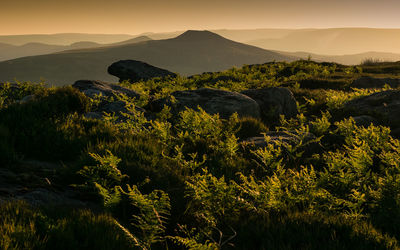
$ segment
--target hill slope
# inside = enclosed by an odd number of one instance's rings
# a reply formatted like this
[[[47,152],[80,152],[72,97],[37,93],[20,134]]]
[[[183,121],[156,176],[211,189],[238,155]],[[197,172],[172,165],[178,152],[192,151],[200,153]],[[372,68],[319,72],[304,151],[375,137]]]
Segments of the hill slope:
[[[383,29],[361,28],[334,28],[330,29],[298,30],[290,33],[283,37],[271,39],[272,38],[252,40],[247,42],[252,45],[275,50],[292,51],[305,51],[318,54],[338,55],[364,53],[370,51],[376,51],[396,53],[400,53],[400,29]]]
[[[105,44],[114,43],[130,39],[136,36],[131,35],[121,34],[95,34],[73,33],[62,33],[58,34],[41,34],[19,35],[4,35],[0,36],[0,43],[4,43],[18,46],[23,45],[27,43],[39,43],[59,45],[67,45],[78,42],[83,41],[90,41]]]
[[[55,54],[21,58],[0,63],[0,81],[12,81],[16,79],[20,81],[37,81],[43,77],[49,84],[59,85],[64,84],[70,84],[79,79],[94,79],[108,81],[117,81],[117,79],[107,74],[107,67],[117,60],[130,59],[143,61],[152,65],[185,75],[188,75],[210,71],[218,71],[246,64],[256,64],[275,60],[280,61],[286,60],[290,61],[297,58],[232,41],[208,31],[188,31],[175,38],[116,46],[66,51]]]
[[[108,46],[114,46],[134,43],[152,40],[148,37],[144,36],[140,36],[131,39],[120,42],[108,44],[100,44],[95,42],[87,41],[81,41],[73,43],[70,45],[57,45],[31,42],[20,46],[7,44],[0,44],[0,61],[10,60],[21,57],[41,55],[59,52],[66,50],[81,49],[101,47]]]
[[[236,29],[229,29],[211,30],[211,31],[224,37],[239,42],[249,44],[266,49],[270,50],[289,51],[293,52],[300,51],[324,55],[349,55],[369,52],[370,51],[377,51],[391,53],[400,53],[400,29],[362,28],[331,28],[327,29]],[[182,33],[177,31],[168,33],[145,33],[153,39],[163,39],[172,37]]]
[[[275,51],[285,55],[298,57],[304,59],[308,59],[310,56],[312,60],[320,62],[333,62],[346,65],[357,65],[361,63],[367,59],[371,59],[380,61],[384,61],[391,62],[400,61],[400,54],[391,53],[383,52],[368,52],[356,54],[340,55],[321,55],[312,53],[302,52],[291,52]]]

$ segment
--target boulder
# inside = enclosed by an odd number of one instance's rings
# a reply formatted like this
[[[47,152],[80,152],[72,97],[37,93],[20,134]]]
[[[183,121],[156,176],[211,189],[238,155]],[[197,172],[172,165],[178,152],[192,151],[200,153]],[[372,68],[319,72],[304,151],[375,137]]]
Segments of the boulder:
[[[28,95],[24,97],[18,102],[21,104],[27,103],[34,100],[35,99],[35,95]]]
[[[400,127],[400,91],[396,90],[388,90],[386,91],[378,92],[370,95],[355,99],[350,101],[345,104],[344,108],[349,114],[356,115],[369,115],[376,118],[386,124],[393,127]]]
[[[86,207],[87,203],[76,199],[73,196],[73,192],[63,191],[65,192],[59,192],[53,191],[43,188],[38,188],[23,194],[17,195],[16,194],[15,199],[19,200],[23,200],[32,205],[37,206],[41,206],[56,205],[61,206],[82,207]]]
[[[114,114],[117,118],[117,122],[121,122],[126,121],[126,118],[121,114],[123,113],[133,115],[133,112],[128,109],[127,106],[127,102],[120,100],[112,102],[104,102],[100,104],[96,111],[92,112],[89,112],[83,115],[87,118],[94,119],[101,119],[104,117],[104,113]],[[146,118],[148,118],[148,116],[145,110],[139,107],[135,106],[135,111],[139,111],[144,113]]]
[[[176,77],[176,74],[164,69],[158,68],[143,62],[132,60],[122,60],[112,64],[108,68],[108,73],[117,77],[118,77],[120,82],[127,80],[130,82],[136,82],[142,80],[148,80],[155,77],[168,77],[166,76]]]
[[[386,84],[393,88],[397,88],[400,84],[400,79],[392,78],[376,78],[367,76],[363,76],[353,81],[353,82],[350,87],[357,88],[383,88]]]
[[[311,133],[307,133],[301,136],[297,135],[296,132],[290,131],[289,132],[283,131],[271,131],[264,134],[270,138],[268,142],[266,141],[264,136],[251,137],[244,140],[243,142],[249,144],[253,144],[257,147],[264,147],[268,145],[268,143],[272,143],[281,142],[294,146],[299,143],[300,143],[300,138],[303,137],[303,144],[315,139],[317,139],[315,135]]]
[[[376,121],[372,116],[366,115],[361,115],[359,116],[354,116],[353,119],[355,122],[357,126],[362,126],[367,127],[376,122]]]
[[[125,101],[119,100],[118,101],[107,103],[99,108],[99,111],[109,113],[117,113],[115,114],[124,113],[129,113],[129,112],[126,106],[127,104]]]
[[[284,114],[285,118],[290,118],[295,117],[298,113],[296,101],[292,93],[289,89],[285,88],[266,88],[262,89],[253,89],[242,91],[241,93],[248,96],[253,99],[258,103],[260,107],[261,117],[265,122],[275,121],[279,121],[279,116]]]
[[[84,114],[84,117],[88,119],[99,119],[99,120],[103,118],[103,117],[102,113],[98,112],[88,112]]]
[[[391,136],[397,139],[400,139],[400,128],[397,128],[391,131]]]
[[[253,146],[257,148],[263,148],[270,144],[275,144],[282,143],[288,145],[295,146],[299,144],[302,139],[300,150],[304,152],[306,156],[310,156],[316,153],[320,153],[322,148],[321,144],[316,140],[318,138],[314,134],[310,133],[306,133],[299,136],[295,131],[271,131],[264,134],[270,138],[267,142],[264,136],[261,135],[256,137],[251,137],[246,139],[242,141],[242,144],[247,145]]]
[[[242,117],[249,117],[260,118],[260,113],[259,106],[255,100],[245,95],[239,93],[216,89],[206,88],[202,88],[195,90],[181,91],[177,91],[171,94],[175,98],[175,103],[169,98],[165,98],[153,101],[149,103],[148,107],[152,112],[160,112],[165,105],[170,106],[173,114],[175,114],[188,108],[195,109],[199,106],[209,114],[219,114],[221,118],[227,119],[235,112]]]
[[[119,94],[123,94],[131,98],[139,98],[140,96],[138,93],[130,89],[121,86],[117,84],[105,83],[105,82],[90,80],[80,80],[75,82],[72,86],[72,87],[76,88],[85,94],[86,96],[93,97],[100,94],[104,96],[110,97],[113,96],[118,96]]]

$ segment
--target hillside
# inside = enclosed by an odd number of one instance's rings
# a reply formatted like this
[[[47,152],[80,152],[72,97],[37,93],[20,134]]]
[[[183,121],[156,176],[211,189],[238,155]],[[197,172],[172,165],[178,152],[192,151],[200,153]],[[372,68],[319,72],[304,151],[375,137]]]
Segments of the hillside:
[[[120,42],[126,40],[136,37],[132,35],[120,34],[95,34],[73,33],[61,33],[59,34],[39,34],[17,35],[0,35],[0,43],[4,43],[18,46],[23,45],[27,43],[40,43],[58,45],[70,45],[70,44],[82,41],[88,41],[105,44]]]
[[[316,61],[328,61],[351,65],[357,64],[368,58],[378,59],[384,61],[398,61],[400,57],[400,50],[398,46],[400,30],[396,29],[347,28],[337,28],[333,29],[228,29],[210,30],[212,32],[234,41],[252,45],[269,50],[273,50],[282,54],[303,58],[307,58],[310,54]],[[109,44],[120,45],[127,44],[134,40],[137,42],[152,39],[156,40],[167,39],[171,39],[184,33],[184,31],[174,31],[176,32],[154,33],[148,32],[135,37],[128,35],[74,34],[36,35],[10,36],[0,36],[0,61],[9,60],[21,57],[47,54],[72,49],[101,47]],[[79,47],[71,45],[78,42]],[[44,44],[51,44],[47,46]]]
[[[393,62],[400,61],[400,54],[391,53],[383,52],[367,52],[358,54],[340,55],[321,55],[312,53],[302,52],[297,52],[275,51],[285,55],[298,57],[304,59],[308,59],[310,56],[312,60],[323,62],[333,62],[342,64],[347,65],[357,65],[368,59],[376,60],[381,61]]]
[[[348,55],[364,53],[371,51],[376,51],[390,53],[400,53],[400,47],[398,46],[400,39],[400,29],[359,28],[332,28],[328,29],[229,29],[209,30],[224,37],[242,43],[249,44],[266,49],[291,52],[302,51],[310,53],[325,55]],[[159,33],[147,33],[145,34],[154,39],[163,39],[172,37],[184,32]]]
[[[55,45],[40,43],[31,42],[20,46],[14,45],[4,44],[0,44],[0,61],[4,61],[22,57],[49,54],[59,52],[66,50],[81,49],[120,45],[141,42],[151,40],[149,37],[144,36],[141,36],[120,42],[108,44],[102,44],[94,42],[88,41],[83,41],[75,42],[69,45]]]
[[[338,55],[364,53],[370,51],[376,51],[394,53],[400,53],[400,48],[398,45],[400,42],[400,29],[384,29],[362,28],[334,28],[330,29],[296,30],[280,38],[268,38],[252,40],[246,43],[263,48],[295,52],[298,51],[305,51],[312,53],[330,55]]]
[[[400,63],[377,63],[369,65],[350,66],[301,60],[289,63],[273,62],[184,77],[151,79],[133,84],[80,81],[70,86],[51,88],[32,83],[0,84],[0,249],[188,249],[192,250],[267,249],[320,249],[323,242],[323,249],[400,249],[400,154]],[[183,40],[198,35],[189,33]],[[390,80],[391,86],[384,85]]]
[[[175,38],[163,40],[146,41],[141,43],[99,48],[66,51],[54,54],[20,58],[18,59],[0,62],[0,81],[12,81],[16,79],[20,81],[38,81],[45,78],[48,83],[57,85],[70,84],[79,79],[95,79],[107,81],[117,81],[114,77],[107,74],[107,67],[116,61],[124,59],[131,59],[145,62],[164,69],[184,75],[190,75],[203,72],[224,70],[236,66],[240,67],[245,64],[254,64],[272,61],[294,60],[296,57],[285,56],[278,53],[243,44],[229,40],[209,31],[188,31]]]

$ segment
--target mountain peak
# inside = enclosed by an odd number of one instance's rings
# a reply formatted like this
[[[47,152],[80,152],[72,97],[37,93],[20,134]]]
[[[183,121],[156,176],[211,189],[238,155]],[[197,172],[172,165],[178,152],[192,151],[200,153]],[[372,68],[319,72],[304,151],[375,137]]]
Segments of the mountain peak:
[[[187,31],[175,38],[175,39],[180,40],[190,40],[197,41],[202,40],[221,39],[226,39],[221,36],[215,33],[205,30],[189,30]]]

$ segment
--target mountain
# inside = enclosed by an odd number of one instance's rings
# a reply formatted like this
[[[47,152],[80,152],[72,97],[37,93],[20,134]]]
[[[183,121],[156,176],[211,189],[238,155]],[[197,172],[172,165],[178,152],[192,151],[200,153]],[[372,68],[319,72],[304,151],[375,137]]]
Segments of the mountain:
[[[248,40],[247,43],[256,46],[273,50],[288,51],[294,52],[297,51],[306,51],[311,53],[331,55],[357,54],[372,51],[377,51],[391,53],[400,53],[400,29],[384,29],[362,28],[334,28],[330,29],[295,30],[282,37],[276,38],[268,38],[252,40]]]
[[[212,30],[212,32],[216,33],[229,39],[240,42],[244,43],[248,43],[250,41],[262,39],[277,39],[282,38],[292,33],[305,31],[305,29],[300,30],[290,29],[241,29],[235,30],[225,29],[222,29],[218,30]]]
[[[217,30],[209,30],[212,32],[231,40],[243,43],[246,43],[253,40],[264,39],[281,38],[289,34],[294,32],[298,32],[300,30],[290,29],[231,29],[219,29]],[[173,32],[163,32],[159,33],[149,32],[140,34],[140,35],[149,37],[152,39],[156,40],[173,38],[180,35],[186,31],[175,31]]]
[[[106,44],[114,43],[119,42],[130,39],[136,36],[131,35],[123,34],[94,34],[72,33],[62,33],[58,34],[43,34],[21,35],[0,35],[0,43],[4,43],[12,45],[23,45],[27,43],[40,43],[58,45],[70,45],[70,44],[82,41],[89,41],[97,43]]]
[[[372,51],[376,51],[388,53],[400,53],[400,29],[359,28],[330,28],[328,29],[236,29],[227,29],[211,30],[211,32],[218,34],[224,37],[235,41],[252,45],[269,50],[286,51],[292,52],[303,51],[310,53],[325,55],[345,55],[360,54]],[[164,39],[173,37],[182,33],[182,31],[162,33],[144,33],[153,39]]]
[[[26,56],[45,54],[52,53],[64,50],[67,46],[57,45],[51,45],[39,43],[29,43],[19,46],[11,45],[5,46],[1,46],[0,44],[0,61],[2,61],[16,58]]]
[[[18,46],[14,45],[4,44],[0,44],[0,61],[10,60],[21,57],[41,55],[59,52],[66,50],[81,49],[120,45],[141,42],[151,40],[149,37],[141,36],[120,42],[108,44],[101,44],[89,41],[82,41],[73,43],[70,45],[54,45],[39,43],[33,43],[33,42]]]
[[[118,81],[115,77],[107,74],[107,67],[115,61],[129,59],[146,62],[152,65],[185,75],[190,75],[204,72],[224,70],[236,66],[240,67],[245,64],[254,64],[272,61],[295,60],[296,57],[283,55],[279,53],[232,41],[209,31],[188,31],[175,38],[162,40],[154,40],[131,44],[66,51],[53,54],[21,58],[0,62],[0,81],[12,81],[16,79],[20,81],[31,81],[36,82],[43,78],[50,84],[57,85],[70,84],[79,79],[88,79],[108,81]]]

